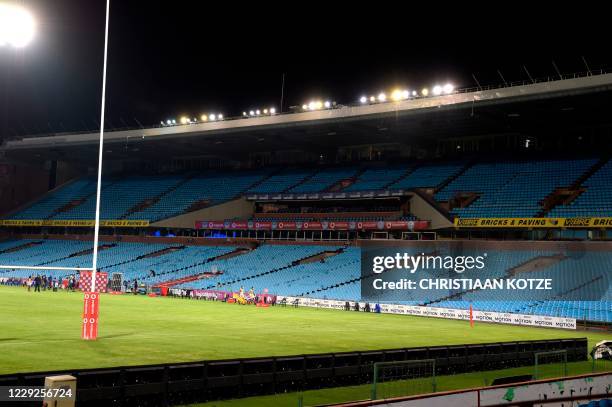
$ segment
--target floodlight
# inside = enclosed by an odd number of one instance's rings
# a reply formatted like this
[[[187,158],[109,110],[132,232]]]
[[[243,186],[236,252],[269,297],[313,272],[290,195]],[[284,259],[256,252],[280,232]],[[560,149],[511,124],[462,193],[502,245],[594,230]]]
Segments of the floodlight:
[[[302,104],[302,109],[304,110],[308,110],[308,105],[304,104],[303,106]]]
[[[362,96],[360,99],[360,102],[363,104],[367,103],[367,99],[368,100],[366,96]]]
[[[210,114],[209,116],[209,120],[213,121],[217,119],[216,118],[215,114]]]
[[[218,120],[223,120],[223,114],[218,114],[217,116]]]
[[[243,111],[242,115],[245,116],[247,116],[247,113]]]
[[[329,101],[325,101],[324,104],[325,108],[330,108],[331,106],[331,102]]]
[[[202,114],[200,119],[202,120],[200,121],[206,121],[208,120],[208,116],[206,114]]]
[[[172,121],[172,124],[176,124],[176,120],[174,118]]]
[[[186,117],[184,116],[180,118],[180,122],[181,124],[185,124],[189,123],[189,119]]]
[[[172,120],[168,119],[166,122],[167,125],[171,125],[172,124]]]
[[[452,84],[448,83],[444,85],[443,89],[444,93],[449,94],[453,92],[454,90],[454,86]]]
[[[385,102],[386,100],[386,94],[382,92],[378,95],[378,101],[381,102]]]
[[[397,89],[393,91],[391,95],[392,100],[396,101],[400,101],[402,98],[402,91],[398,89]]]
[[[422,95],[424,96],[428,96],[429,92],[428,88],[423,88],[421,92]]]
[[[249,113],[250,116],[254,116],[255,114],[256,113],[252,110],[250,110]]]
[[[268,113],[268,109],[264,109],[263,112],[266,116]]]
[[[404,99],[408,99],[410,95],[409,91],[407,90],[403,90],[402,93],[402,98]]]
[[[371,101],[369,102],[375,102],[376,100],[375,96],[371,96],[369,100]]]
[[[436,96],[441,94],[442,92],[442,87],[439,85],[435,85],[433,88],[433,94],[436,95]]]
[[[274,108],[270,108],[270,114],[274,114],[276,113],[276,109]]]
[[[412,96],[417,96],[417,94],[418,94],[416,90],[413,90],[412,92]]]
[[[35,33],[35,24],[34,19],[30,12],[20,6],[8,4],[0,4],[0,46],[7,45],[17,48],[22,48],[29,44],[33,38]]]
[[[260,115],[261,113],[261,112],[258,108],[255,113],[257,114],[255,115]]]

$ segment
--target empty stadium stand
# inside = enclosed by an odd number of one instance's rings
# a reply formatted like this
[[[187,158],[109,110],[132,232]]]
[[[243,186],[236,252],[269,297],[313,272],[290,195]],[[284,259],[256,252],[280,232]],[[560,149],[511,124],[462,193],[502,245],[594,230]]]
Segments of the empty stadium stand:
[[[356,301],[361,296],[360,285],[363,278],[369,281],[374,275],[361,276],[360,263],[361,250],[357,247],[321,245],[274,245],[264,244],[257,247],[223,246],[187,246],[179,244],[122,242],[114,241],[100,244],[99,269],[111,273],[122,273],[124,279],[130,282],[135,280],[150,286],[165,284],[187,289],[217,289],[229,291],[253,287],[260,293],[265,287],[273,294]],[[490,299],[485,301],[475,291],[457,292],[447,298],[432,298],[424,304],[420,301],[404,300],[404,304],[420,304],[435,307],[466,309],[472,306],[479,310],[568,317],[596,322],[612,322],[612,290],[605,274],[612,266],[612,260],[606,251],[559,253],[547,250],[505,250],[496,252],[487,264],[488,276],[496,278],[523,273],[534,273],[539,278],[550,278],[564,283],[564,291],[546,298],[532,299],[518,292],[512,301]],[[0,264],[75,267],[89,267],[92,261],[91,241],[34,239],[0,241]],[[33,271],[4,269],[0,271],[0,278],[23,279],[31,275]],[[587,291],[603,292],[601,301],[584,301]],[[65,277],[72,272],[46,269],[38,272],[57,277]],[[407,251],[416,254],[422,252],[416,248]],[[443,248],[438,254],[449,254]],[[467,250],[464,254],[477,254]]]
[[[367,166],[309,168],[270,168],[240,171],[209,171],[177,175],[110,177],[103,180],[102,193],[101,218],[157,221],[215,205],[252,193],[287,193],[300,194],[330,191],[351,192],[381,190],[389,191],[419,189],[433,190],[436,201],[447,203],[451,215],[463,218],[490,217],[571,217],[612,215],[612,187],[608,181],[612,176],[612,161],[591,158],[587,159],[464,162],[429,164],[402,164]],[[70,220],[93,219],[95,206],[95,181],[89,177],[71,182],[46,194],[38,201],[10,216],[11,219]],[[276,212],[294,212],[325,211],[325,206],[280,208]],[[376,211],[376,202],[369,202],[364,211]],[[348,206],[341,211],[348,212],[358,209]],[[328,208],[331,213],[339,209]]]
[[[463,194],[475,194],[476,198],[468,206],[452,208],[452,213],[460,217],[534,217],[543,209],[539,203],[557,187],[568,186],[575,182],[580,176],[596,163],[597,159],[582,159],[580,160],[564,160],[520,161],[481,163],[475,164],[436,194],[436,199],[440,201],[449,201]]]

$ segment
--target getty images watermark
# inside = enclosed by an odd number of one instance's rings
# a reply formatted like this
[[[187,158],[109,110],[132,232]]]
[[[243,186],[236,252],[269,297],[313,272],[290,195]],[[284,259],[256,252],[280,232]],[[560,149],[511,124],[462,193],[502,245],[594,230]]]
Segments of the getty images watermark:
[[[604,297],[611,281],[611,272],[605,267],[581,268],[580,273],[572,272],[576,267],[576,260],[568,256],[555,257],[531,251],[509,250],[481,251],[473,249],[465,250],[461,245],[438,243],[430,250],[411,250],[406,248],[369,246],[362,247],[361,280],[362,300],[376,302],[406,301],[422,303],[434,301],[534,301],[560,298],[585,301],[598,300]],[[582,254],[579,261],[587,258]]]

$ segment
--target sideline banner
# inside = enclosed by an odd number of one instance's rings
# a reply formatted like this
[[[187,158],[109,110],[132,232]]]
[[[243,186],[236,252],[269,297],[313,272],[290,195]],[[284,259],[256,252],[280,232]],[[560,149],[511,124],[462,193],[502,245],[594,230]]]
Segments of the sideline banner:
[[[94,227],[95,221],[93,220],[19,220],[8,219],[4,220],[0,220],[0,226],[32,227]],[[147,220],[100,220],[100,227],[149,227],[149,221]]]
[[[544,316],[507,313],[490,312],[473,310],[474,321],[516,325],[555,328],[576,330],[576,319]],[[469,310],[465,309],[455,309],[415,306],[395,304],[380,304],[381,313],[399,314],[461,320],[469,320]],[[298,299],[300,306],[304,306],[318,308],[337,309],[341,310],[344,309],[347,301],[294,297],[289,296],[285,297],[279,296],[278,300],[286,299],[288,304]],[[365,306],[366,302],[360,302],[360,309]],[[348,301],[352,308],[355,302],[353,301]],[[373,310],[372,303],[370,303]]]
[[[457,228],[612,228],[612,217],[583,217],[579,218],[454,218],[454,226]]]

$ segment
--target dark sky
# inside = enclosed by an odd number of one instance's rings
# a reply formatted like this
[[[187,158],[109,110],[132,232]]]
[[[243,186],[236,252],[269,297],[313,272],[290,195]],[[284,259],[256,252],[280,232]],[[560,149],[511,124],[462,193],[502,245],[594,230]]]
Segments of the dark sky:
[[[293,2],[241,5],[237,2],[112,0],[111,12],[107,106],[108,127],[134,126],[136,119],[145,125],[181,115],[198,116],[204,112],[222,112],[228,117],[256,107],[279,106],[282,73],[286,73],[286,106],[299,105],[314,97],[328,98],[341,103],[355,103],[360,95],[377,93],[397,86],[419,88],[448,80],[460,87],[475,87],[472,72],[483,85],[501,83],[497,69],[510,81],[527,79],[523,63],[534,77],[555,75],[552,59],[563,73],[586,70],[580,57],[585,56],[592,69],[612,67],[612,56],[607,56],[605,26],[591,19],[588,27],[583,28],[563,18],[543,18],[533,12],[484,10],[483,15],[460,14],[436,4],[432,10],[404,9],[393,3],[345,3],[341,9],[326,3]],[[19,50],[0,48],[0,135],[4,137],[22,134],[94,129],[99,116],[105,0],[22,0],[17,2],[31,9],[38,23],[38,34],[29,47]],[[567,17],[584,21],[573,9]]]

